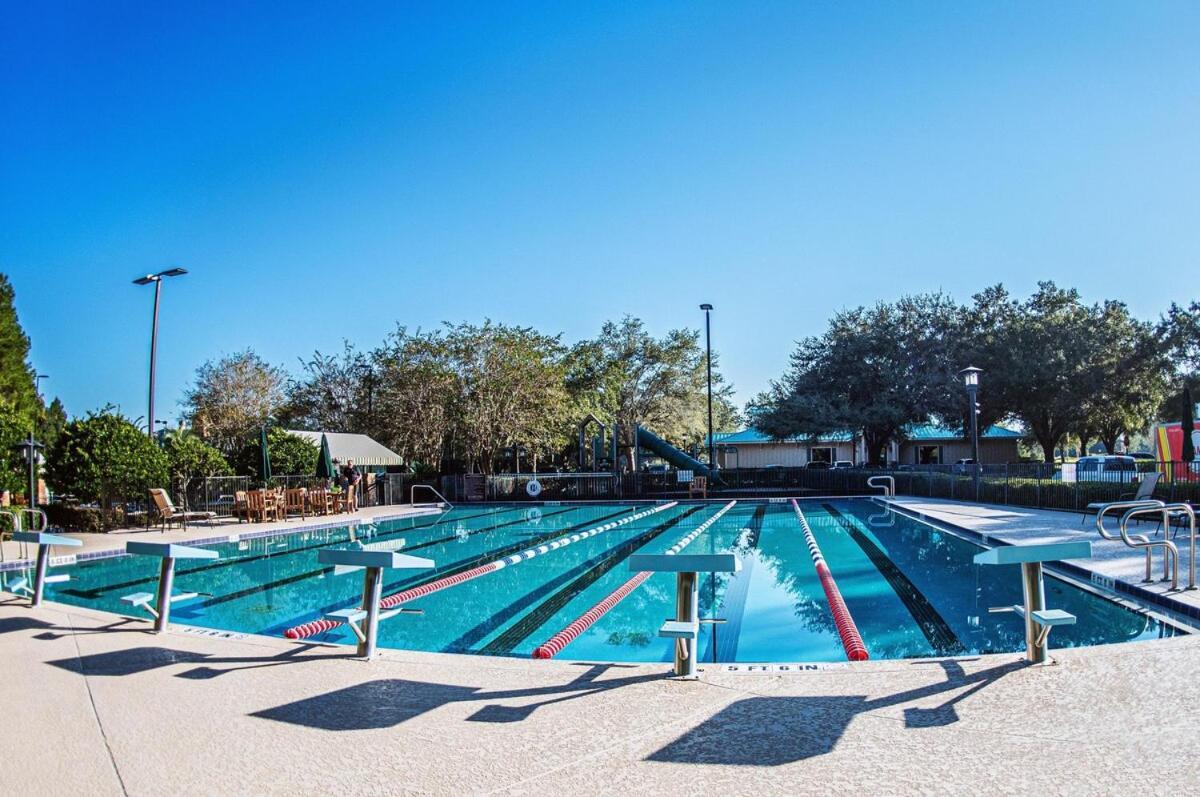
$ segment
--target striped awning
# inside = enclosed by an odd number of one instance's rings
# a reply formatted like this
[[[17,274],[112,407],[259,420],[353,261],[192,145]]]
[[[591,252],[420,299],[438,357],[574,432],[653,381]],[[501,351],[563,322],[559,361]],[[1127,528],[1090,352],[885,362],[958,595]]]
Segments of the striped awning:
[[[286,430],[290,433],[303,438],[320,447],[322,434],[327,438],[332,458],[342,464],[351,459],[356,466],[396,466],[405,464],[403,458],[372,438],[363,434],[298,430]]]

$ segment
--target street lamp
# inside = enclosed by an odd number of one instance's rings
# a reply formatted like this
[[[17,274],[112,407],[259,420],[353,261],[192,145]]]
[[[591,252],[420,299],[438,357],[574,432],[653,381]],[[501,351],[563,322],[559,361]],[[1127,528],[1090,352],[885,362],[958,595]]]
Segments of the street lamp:
[[[172,268],[160,272],[135,279],[133,283],[137,285],[148,285],[152,283],[155,285],[152,325],[149,382],[149,404],[147,420],[148,435],[153,438],[154,434],[154,406],[157,338],[159,305],[163,278],[181,276],[187,273],[186,269],[180,268]]]
[[[979,377],[983,370],[969,365],[958,373],[962,377],[969,401],[969,417],[972,448],[972,459],[976,500],[978,500],[979,476],[980,463],[979,458],[978,425],[979,406],[977,400],[977,395],[979,384]]]
[[[33,510],[37,505],[37,482],[35,470],[38,456],[38,450],[44,447],[35,440],[31,431],[28,438],[15,444],[12,448],[20,451],[28,466],[28,507]]]
[[[711,312],[714,308],[712,304],[705,303],[700,305],[700,309],[705,312],[706,336],[707,395],[708,457],[709,470],[715,469],[715,449],[713,437],[712,375],[711,350]]]

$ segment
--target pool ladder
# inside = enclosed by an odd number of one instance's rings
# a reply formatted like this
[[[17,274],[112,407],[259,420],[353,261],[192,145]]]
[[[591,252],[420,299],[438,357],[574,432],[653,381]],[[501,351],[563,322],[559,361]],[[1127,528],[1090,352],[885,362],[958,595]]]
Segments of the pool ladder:
[[[453,504],[449,501],[436,489],[430,485],[424,484],[413,484],[410,490],[410,504],[415,505],[415,492],[418,488],[422,488],[431,492],[449,509],[453,509]]]
[[[876,475],[868,478],[866,482],[868,487],[877,488],[882,489],[884,497],[894,497],[896,493],[895,482],[894,477],[886,475]]]
[[[1106,540],[1122,540],[1128,547],[1145,549],[1145,583],[1153,582],[1153,550],[1160,547],[1163,552],[1163,581],[1171,580],[1171,589],[1179,590],[1179,550],[1175,543],[1167,539],[1171,520],[1182,516],[1189,521],[1189,579],[1187,589],[1196,589],[1196,540],[1197,528],[1195,512],[1188,503],[1169,504],[1153,499],[1118,502],[1106,504],[1099,509],[1096,520],[1097,531]],[[1130,520],[1149,515],[1160,515],[1164,531],[1162,540],[1152,540],[1145,535],[1129,533],[1128,527]],[[1123,512],[1118,525],[1119,535],[1113,535],[1104,526],[1105,515],[1118,510]]]

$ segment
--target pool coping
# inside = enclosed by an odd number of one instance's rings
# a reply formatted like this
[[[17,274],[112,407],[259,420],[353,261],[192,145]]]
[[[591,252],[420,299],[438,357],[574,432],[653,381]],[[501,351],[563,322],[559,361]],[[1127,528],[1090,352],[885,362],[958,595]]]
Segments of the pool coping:
[[[212,536],[178,542],[191,546],[217,545],[267,537],[283,536],[332,528],[353,527],[368,523],[375,523],[411,517],[422,517],[444,511],[436,506],[406,512],[368,517],[352,517],[344,520],[309,523],[302,521],[300,525]],[[52,567],[65,566],[102,559],[129,556],[121,542],[122,547],[87,552],[79,554],[67,554],[50,557],[48,564]],[[35,566],[34,559],[18,559],[0,563],[0,572],[22,571]]]
[[[1046,569],[1073,582],[1082,582],[1079,586],[1087,586],[1108,598],[1105,592],[1128,596],[1149,611],[1148,603],[1180,618],[1167,617],[1161,618],[1176,625],[1185,625],[1192,634],[1200,630],[1200,607],[1178,601],[1168,595],[1151,591],[1133,583],[1097,572],[1086,567],[1063,560],[1045,563]],[[954,524],[903,504],[877,496],[871,496],[876,503],[900,514],[954,534],[986,549],[1018,544]]]

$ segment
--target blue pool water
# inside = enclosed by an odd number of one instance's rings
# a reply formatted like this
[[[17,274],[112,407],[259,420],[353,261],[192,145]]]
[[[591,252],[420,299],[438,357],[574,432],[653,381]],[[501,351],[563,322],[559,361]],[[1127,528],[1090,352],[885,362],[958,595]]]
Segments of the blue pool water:
[[[216,544],[221,560],[179,561],[175,588],[202,595],[172,608],[173,621],[208,628],[273,635],[332,610],[358,605],[362,586],[361,571],[342,572],[316,561],[322,547],[357,547],[361,542],[382,543],[436,562],[435,571],[387,573],[386,595],[645,510],[645,504],[466,506],[436,515]],[[988,607],[1021,602],[1019,567],[975,566],[970,558],[981,549],[959,538],[863,499],[811,499],[801,505],[873,659],[1023,651],[1023,626],[1013,614],[987,614]],[[524,656],[631,577],[626,558],[634,552],[662,553],[721,509],[722,503],[678,505],[567,546],[405,604],[424,613],[398,615],[380,625],[380,645],[417,650]],[[701,617],[723,618],[723,624],[702,626],[701,660],[723,662],[841,661],[845,656],[796,516],[788,504],[748,501],[737,504],[683,549],[683,553],[735,552],[743,565],[740,573],[701,578]],[[665,573],[652,577],[559,654],[561,658],[621,661],[669,661],[673,642],[656,638],[657,627],[674,612],[674,579]],[[1047,605],[1076,614],[1079,624],[1054,630],[1052,647],[1102,644],[1174,635],[1176,628],[1055,578],[1047,578]],[[71,580],[46,587],[48,599],[124,614],[132,613],[121,596],[155,589],[158,562],[147,557],[123,556],[56,568]],[[343,626],[317,639],[351,643],[353,634]]]

